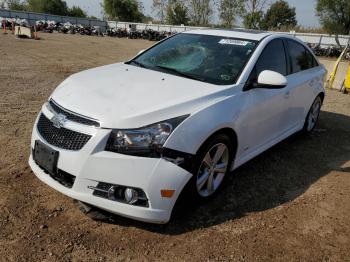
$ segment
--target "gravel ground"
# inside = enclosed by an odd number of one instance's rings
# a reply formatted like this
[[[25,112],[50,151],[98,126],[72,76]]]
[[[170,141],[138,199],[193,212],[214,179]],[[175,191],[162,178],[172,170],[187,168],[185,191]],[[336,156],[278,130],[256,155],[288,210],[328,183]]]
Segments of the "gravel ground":
[[[89,68],[127,59],[153,43],[146,41],[51,34],[42,34],[43,41],[19,40],[10,35],[0,35],[0,261],[91,261],[148,260],[187,261],[228,260],[242,261],[261,260],[350,261],[350,97],[335,91],[328,91],[318,127],[312,135],[306,136],[296,135],[279,144],[235,171],[229,179],[221,194],[207,204],[189,208],[183,207],[169,224],[161,226],[144,224],[116,217],[110,223],[93,221],[78,210],[71,199],[55,191],[39,181],[30,170],[27,163],[30,149],[30,136],[34,120],[43,103],[58,84],[71,74]]]

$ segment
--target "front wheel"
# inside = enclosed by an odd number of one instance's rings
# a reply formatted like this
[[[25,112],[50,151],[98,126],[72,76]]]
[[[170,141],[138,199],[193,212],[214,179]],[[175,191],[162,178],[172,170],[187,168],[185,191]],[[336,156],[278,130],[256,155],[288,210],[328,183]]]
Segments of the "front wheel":
[[[317,123],[319,116],[322,104],[322,101],[319,95],[314,101],[308,113],[304,124],[303,131],[305,133],[310,133],[315,127]]]
[[[193,176],[188,185],[188,190],[187,194],[198,200],[207,199],[215,195],[219,190],[225,178],[230,171],[233,157],[234,148],[232,142],[228,136],[224,134],[218,134],[203,145],[196,155],[196,160],[194,164],[192,172]]]

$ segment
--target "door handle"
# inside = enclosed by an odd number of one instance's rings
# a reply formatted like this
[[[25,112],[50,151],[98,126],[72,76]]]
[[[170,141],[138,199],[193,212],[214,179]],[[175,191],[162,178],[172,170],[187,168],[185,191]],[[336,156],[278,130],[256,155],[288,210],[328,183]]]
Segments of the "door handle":
[[[288,91],[284,94],[284,98],[287,99],[290,97],[290,91]]]

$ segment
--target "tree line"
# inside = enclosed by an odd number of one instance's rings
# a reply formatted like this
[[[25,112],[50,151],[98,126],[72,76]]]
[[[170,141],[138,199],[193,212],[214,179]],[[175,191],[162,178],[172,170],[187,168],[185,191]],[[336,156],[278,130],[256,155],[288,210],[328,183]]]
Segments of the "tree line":
[[[180,24],[186,24],[204,26],[210,26],[215,8],[219,14],[220,22],[219,26],[229,28],[236,26],[238,21],[246,28],[250,29],[271,30],[288,30],[297,28],[296,8],[289,6],[288,2],[284,0],[153,0],[153,9],[161,23]],[[311,16],[315,15],[318,17],[323,29],[328,33],[335,34],[342,34],[346,35],[350,34],[350,0],[317,0],[315,14],[310,13]],[[122,1],[120,0],[104,0],[107,1]]]
[[[284,0],[153,0],[152,8],[156,19],[144,15],[144,9],[141,0],[103,0],[102,5],[106,19],[133,22],[147,22],[151,20],[155,22],[165,23],[177,25],[212,26],[215,13],[219,16],[219,24],[213,25],[228,28],[231,28],[240,24],[249,29],[272,30],[289,30],[297,27],[296,11],[294,7],[289,6],[288,2]],[[323,28],[326,32],[336,34],[350,34],[350,0],[317,0],[315,13],[318,17]],[[21,10],[79,17],[87,17],[86,12],[77,6],[69,8],[64,0],[0,0],[0,7],[4,7],[15,10]]]
[[[85,11],[80,8],[81,7],[75,6],[69,7],[65,1],[61,0],[0,0],[0,8],[7,8],[12,10],[25,11],[35,12],[42,13],[46,13],[56,15],[66,16],[83,17],[83,18],[88,17]],[[89,18],[95,18],[94,16]]]

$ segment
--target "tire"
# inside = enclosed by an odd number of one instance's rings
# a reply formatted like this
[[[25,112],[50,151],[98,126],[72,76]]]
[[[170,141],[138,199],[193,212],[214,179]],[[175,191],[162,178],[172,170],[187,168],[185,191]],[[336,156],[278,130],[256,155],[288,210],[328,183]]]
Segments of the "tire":
[[[196,155],[192,169],[193,176],[186,186],[182,195],[183,200],[188,201],[194,200],[195,202],[208,200],[214,197],[220,190],[226,177],[230,171],[233,159],[234,151],[234,146],[229,136],[225,134],[217,134],[201,146]],[[221,154],[221,157],[217,157]]]
[[[306,117],[303,129],[302,130],[303,133],[306,134],[311,133],[314,129],[316,127],[320,112],[322,104],[322,100],[320,96],[317,96],[312,105]]]

